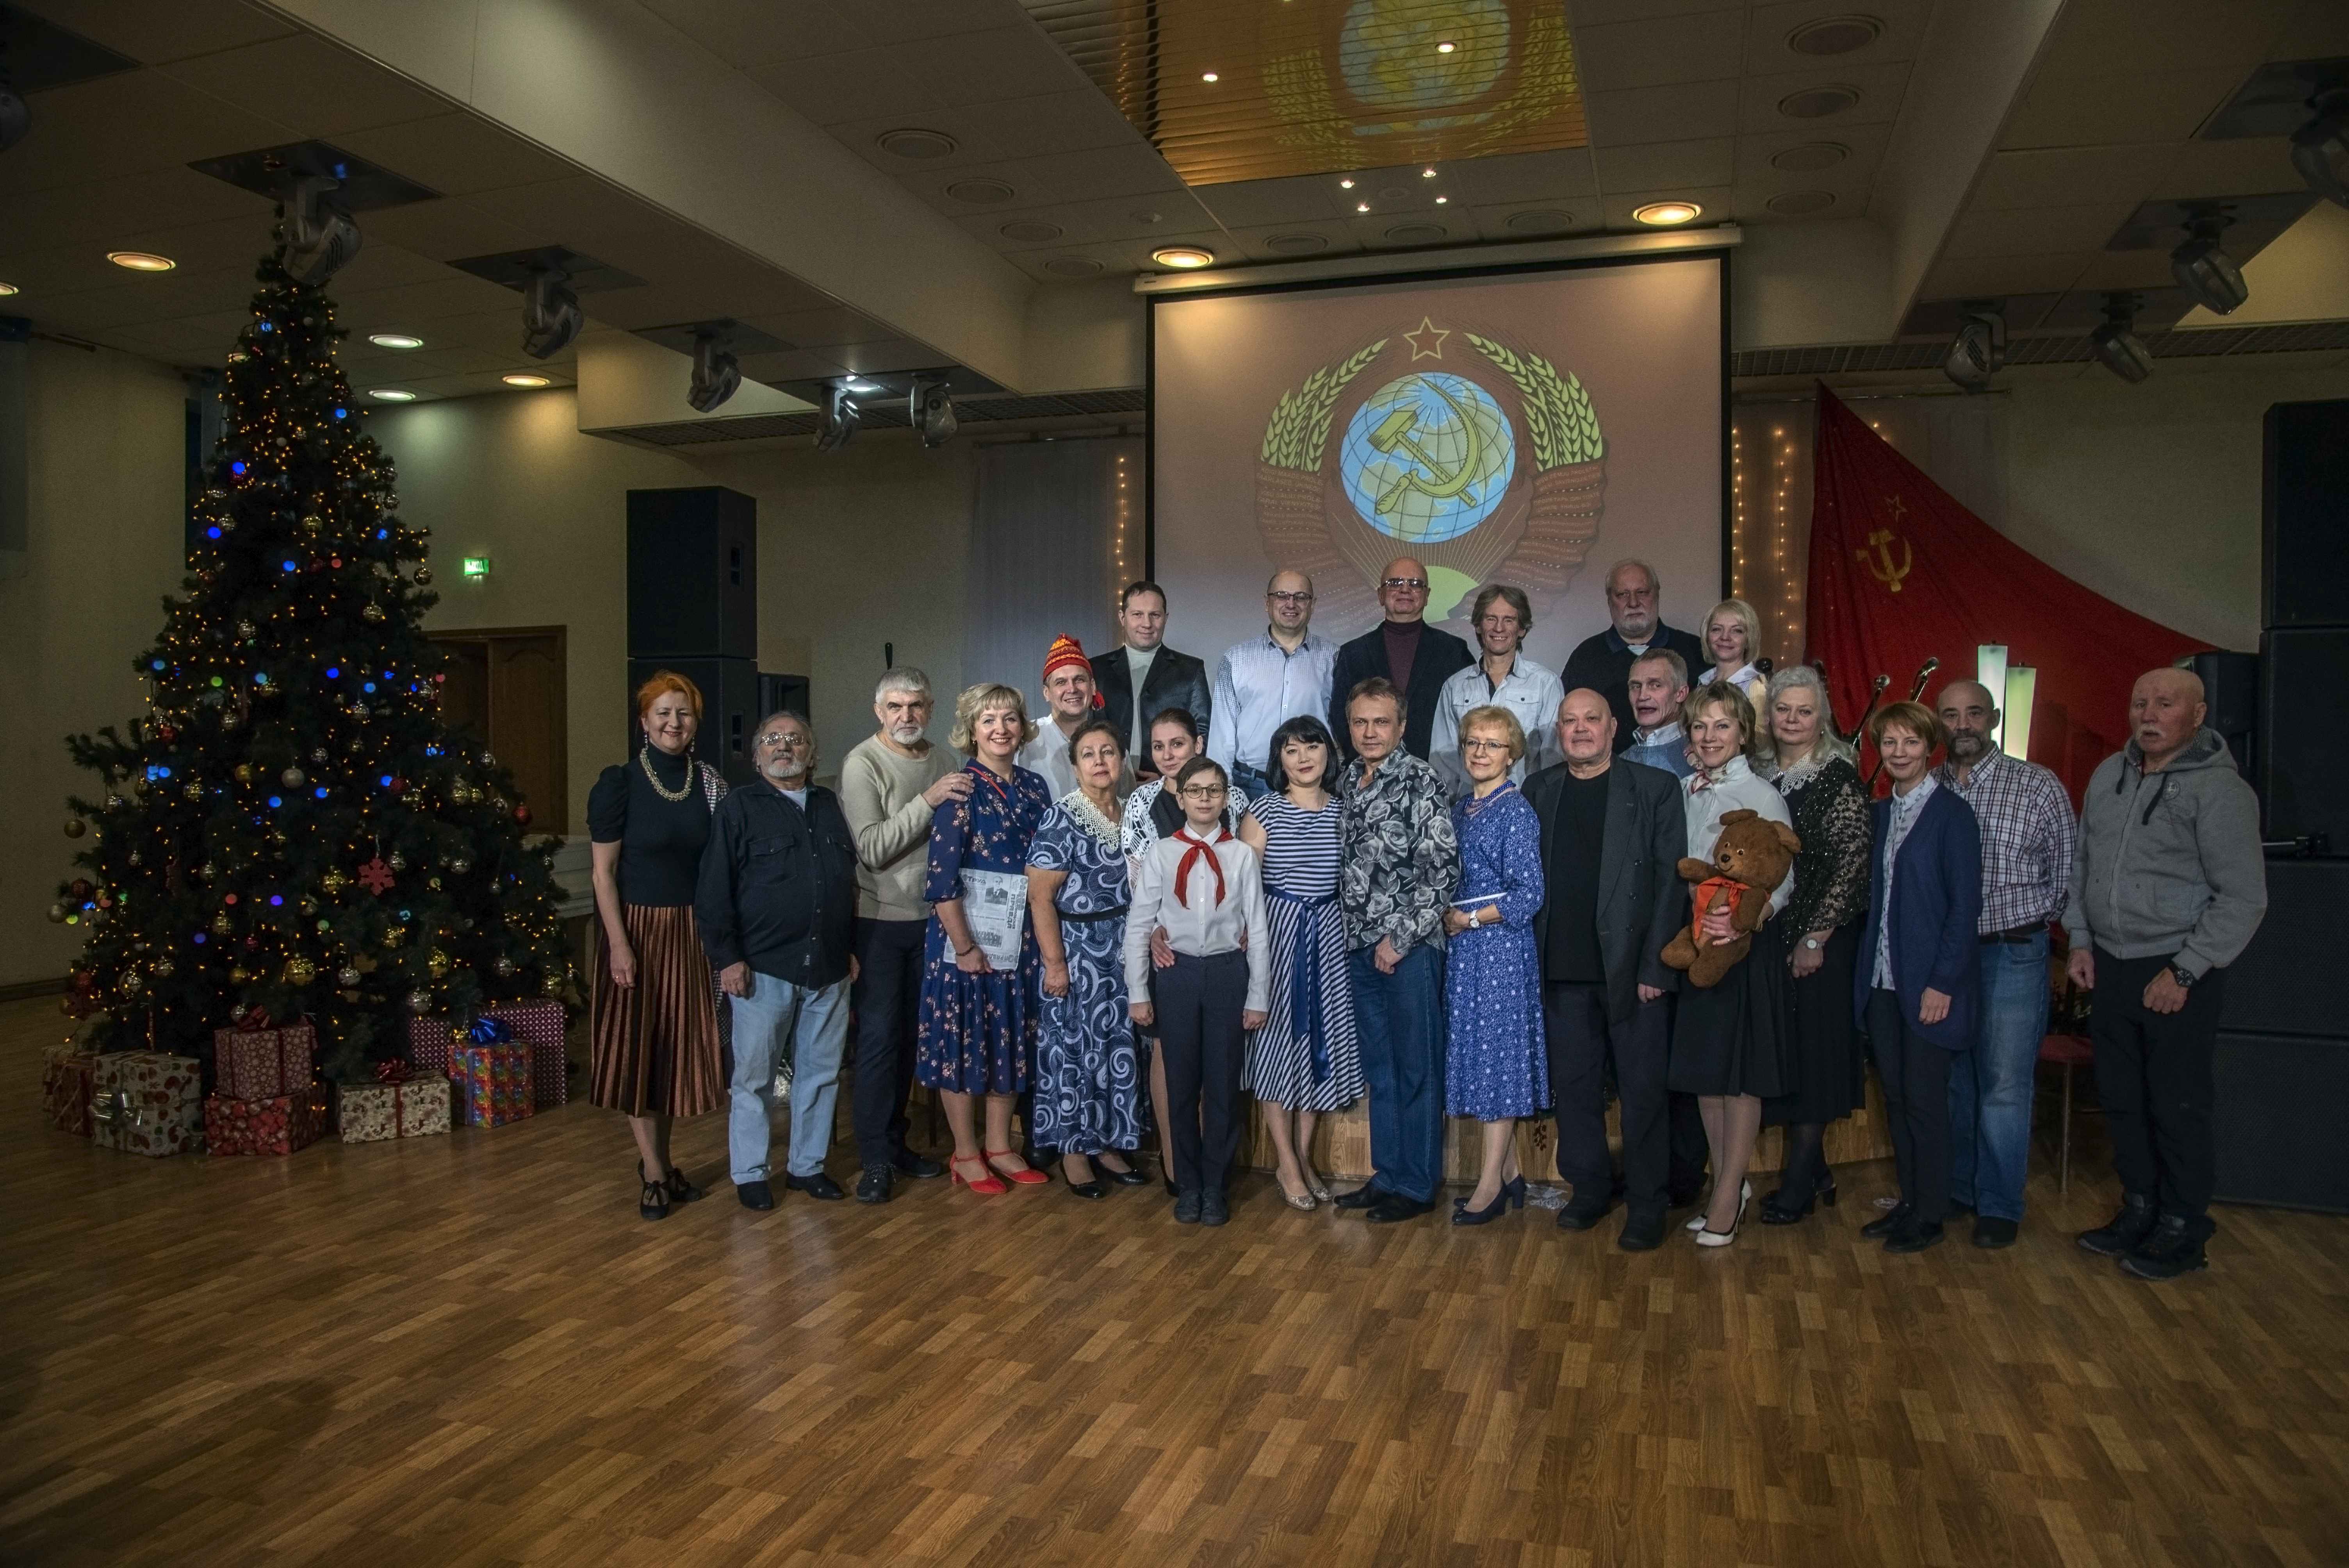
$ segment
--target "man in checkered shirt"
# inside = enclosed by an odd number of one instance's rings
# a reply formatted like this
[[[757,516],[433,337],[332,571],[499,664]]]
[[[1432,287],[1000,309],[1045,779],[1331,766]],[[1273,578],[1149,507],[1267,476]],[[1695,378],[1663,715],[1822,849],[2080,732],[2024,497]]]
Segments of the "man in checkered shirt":
[[[2065,908],[2077,829],[2068,796],[2054,774],[2044,767],[2002,753],[1996,734],[2001,714],[1983,685],[1957,679],[1942,688],[1937,711],[1949,734],[1947,758],[1935,778],[1971,804],[1981,830],[1982,878],[1980,988],[1974,1047],[1952,1062],[1950,1090],[1951,1203],[1974,1210],[1973,1243],[1988,1249],[2013,1244],[2023,1215],[2036,1064],[2050,1010],[2049,925]]]

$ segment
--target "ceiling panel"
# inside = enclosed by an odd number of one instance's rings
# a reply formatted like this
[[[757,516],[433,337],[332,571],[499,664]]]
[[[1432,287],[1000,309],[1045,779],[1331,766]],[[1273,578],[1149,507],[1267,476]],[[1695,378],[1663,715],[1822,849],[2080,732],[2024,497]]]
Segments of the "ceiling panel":
[[[1601,204],[1592,198],[1571,201],[1502,204],[1472,208],[1471,212],[1481,236],[1487,241],[1515,242],[1540,240],[1598,231],[1603,226]]]
[[[1461,199],[1476,205],[1593,198],[1599,189],[1588,150],[1576,150],[1478,160],[1459,166],[1451,175]]]
[[[429,118],[447,112],[450,104],[311,34],[298,35],[160,67],[162,75],[237,107],[294,127],[302,137],[333,138],[347,132]]]
[[[831,0],[639,0],[646,9],[666,19],[738,70],[782,60],[842,52],[870,46],[875,40],[856,29],[847,10]]]
[[[2056,77],[2042,72],[2009,125],[2001,144],[2003,149],[2059,148],[2104,144],[2178,141],[2191,136],[2205,119],[2230,97],[2240,83],[2242,73],[2232,67],[2209,67],[2135,77]]]
[[[237,0],[11,0],[15,4],[129,57],[152,65],[225,50],[298,32],[293,25]]]
[[[450,198],[372,211],[366,215],[363,232],[367,236],[399,245],[440,261],[505,253],[547,242],[528,228],[492,215],[469,203]]]
[[[2298,0],[2228,0],[2216,7],[2206,0],[2067,0],[2064,15],[2041,59],[2040,71],[2054,77],[2139,76],[2227,66],[2244,71],[2262,58],[2267,45],[2297,7]]]
[[[1991,297],[2029,293],[2061,293],[2075,286],[2088,261],[2089,253],[2070,253],[2031,256],[1942,260],[1930,272],[1922,289],[1923,297],[1937,299]]]
[[[427,119],[346,133],[335,139],[346,150],[446,195],[460,195],[572,177],[581,172],[576,166],[469,113],[451,112]]]
[[[256,214],[265,221],[272,209],[267,199],[178,165],[76,186],[62,186],[10,196],[4,225],[0,225],[0,253],[32,241],[49,247],[67,242],[95,249],[125,249],[120,237],[133,227],[168,227]]]
[[[1744,69],[1751,74],[1818,67],[1821,58],[1796,52],[1787,42],[1788,36],[1805,23],[1863,14],[1883,26],[1876,41],[1833,58],[1837,61],[1869,65],[1914,59],[1931,11],[1930,0],[1869,0],[1856,5],[1852,0],[1785,0],[1782,3],[1754,5],[1746,19]]]
[[[1739,28],[1723,26],[1713,15],[1690,14],[1653,15],[1603,24],[1579,23],[1575,29],[1578,59],[1585,86],[1591,90],[1635,88],[1737,77],[1741,72],[1744,48]]]
[[[1729,138],[1716,138],[1689,141],[1648,143],[1623,147],[1594,149],[1592,153],[1601,189],[1726,185],[1733,181],[1735,167],[1734,142]]]
[[[1734,76],[1723,78],[1619,90],[1592,90],[1585,96],[1592,146],[1690,139],[1733,134],[1738,125],[1739,84]]]
[[[1247,260],[1259,263],[1278,263],[1344,255],[1357,253],[1361,248],[1347,222],[1335,218],[1314,222],[1287,223],[1234,230],[1231,236]],[[1310,236],[1323,242],[1319,249],[1299,249],[1297,242]]]
[[[239,109],[150,69],[100,77],[28,95],[35,123],[24,140],[0,160],[0,194],[82,185],[295,139],[287,124]]]
[[[2290,140],[2287,137],[2190,141],[2180,145],[2164,172],[2143,192],[2148,199],[2180,198],[2223,194],[2241,195],[2302,191],[2307,188],[2290,162]]]
[[[2138,145],[2003,151],[1992,154],[1977,185],[1972,204],[1984,208],[2058,207],[2085,204],[2111,198],[2116,192],[2139,193],[2159,181],[2178,153],[2174,145]]]
[[[1340,175],[1317,174],[1276,180],[1241,181],[1205,188],[1200,193],[1201,202],[1217,220],[1229,226],[1241,227],[1338,219],[1351,209],[1353,197],[1339,186]]]
[[[2138,203],[2123,199],[2078,206],[2000,209],[1976,208],[1963,215],[1947,240],[1944,255],[1957,260],[2045,254],[2052,251],[2082,252],[2101,248]]]

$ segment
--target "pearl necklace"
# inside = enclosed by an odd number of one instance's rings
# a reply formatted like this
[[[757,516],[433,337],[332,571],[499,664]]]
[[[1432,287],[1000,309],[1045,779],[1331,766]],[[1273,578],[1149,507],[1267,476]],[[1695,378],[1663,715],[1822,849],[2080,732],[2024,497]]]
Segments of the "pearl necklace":
[[[645,775],[659,797],[672,802],[683,801],[691,794],[694,781],[694,769],[689,759],[685,785],[673,792],[664,785],[656,772],[650,760],[650,748],[648,744],[639,752],[639,762]]]

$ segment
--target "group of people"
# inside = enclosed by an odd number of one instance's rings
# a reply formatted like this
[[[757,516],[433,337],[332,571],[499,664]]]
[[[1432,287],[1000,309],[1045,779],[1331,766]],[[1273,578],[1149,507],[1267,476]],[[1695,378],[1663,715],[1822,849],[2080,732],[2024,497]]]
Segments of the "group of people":
[[[1588,1230],[1620,1204],[1622,1248],[1658,1247],[1677,1208],[1695,1245],[1731,1246],[1748,1218],[1790,1226],[1838,1200],[1825,1133],[1862,1106],[1866,1059],[1875,1060],[1898,1173],[1898,1197],[1861,1231],[1898,1254],[1933,1247],[1964,1210],[1977,1247],[2012,1245],[2023,1217],[2035,1064],[2049,1010],[2053,927],[2068,932],[2070,978],[2093,991],[2098,1077],[2125,1200],[2080,1245],[2157,1280],[2203,1266],[2211,1183],[2210,1066],[2220,981],[2265,908],[2256,810],[2186,670],[2152,670],[2136,684],[2128,747],[2096,772],[2079,819],[2054,774],[2000,748],[1996,696],[1971,679],[1872,712],[1866,727],[1889,792],[1877,799],[1814,667],[1768,671],[1752,606],[1724,600],[1695,636],[1663,624],[1657,573],[1630,560],[1607,575],[1609,622],[1554,673],[1522,653],[1533,614],[1522,591],[1494,583],[1473,601],[1477,648],[1425,621],[1428,571],[1402,557],[1381,576],[1381,624],[1340,646],[1311,632],[1312,582],[1283,570],[1267,584],[1267,631],[1206,664],[1165,646],[1166,593],[1141,581],[1120,596],[1121,646],[1093,658],[1065,635],[1045,655],[1040,723],[1019,686],[982,682],[959,695],[945,748],[928,739],[934,697],[920,670],[891,669],[875,690],[876,733],[847,754],[837,794],[815,782],[816,738],[803,716],[775,714],[756,728],[756,786],[732,791],[691,753],[700,698],[682,676],[657,674],[638,694],[645,747],[597,780],[589,809],[602,941],[595,984],[593,1100],[630,1116],[645,1218],[701,1195],[669,1158],[669,1124],[730,1098],[730,1164],[740,1202],[771,1208],[770,1121],[779,1067],[792,1073],[787,1186],[823,1200],[846,1196],[825,1171],[852,1011],[859,1200],[887,1202],[897,1177],[938,1177],[981,1195],[1061,1180],[1081,1200],[1153,1182],[1141,1153],[1153,1126],[1175,1221],[1220,1226],[1255,1100],[1283,1200],[1397,1223],[1437,1207],[1447,1116],[1481,1123],[1480,1175],[1450,1220],[1480,1226],[1524,1205],[1516,1124],[1554,1116],[1566,1230]],[[1743,918],[1691,904],[1726,829],[1758,820],[1790,851],[1791,870]],[[1312,1163],[1316,1120],[1368,1095],[1371,1177],[1334,1195]],[[907,1142],[911,1084],[936,1094],[954,1145],[943,1164]],[[1699,946],[1744,943],[1744,955],[1707,985],[1664,962],[1683,929]],[[1764,1125],[1786,1130],[1778,1186],[1754,1207],[1749,1167]],[[1619,1167],[1605,1131],[1609,1094],[1619,1107]]]

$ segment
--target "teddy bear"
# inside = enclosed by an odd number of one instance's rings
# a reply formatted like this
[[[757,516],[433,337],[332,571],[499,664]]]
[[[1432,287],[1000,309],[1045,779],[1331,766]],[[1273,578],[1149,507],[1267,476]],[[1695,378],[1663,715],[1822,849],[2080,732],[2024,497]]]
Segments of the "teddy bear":
[[[1802,843],[1788,825],[1765,819],[1754,810],[1740,809],[1724,813],[1711,862],[1685,857],[1677,863],[1680,876],[1694,885],[1692,920],[1664,948],[1661,957],[1669,967],[1686,972],[1692,985],[1710,988],[1748,954],[1753,934],[1767,917],[1770,893],[1784,881]],[[1728,942],[1706,945],[1700,941],[1701,929],[1708,912],[1726,902],[1734,938]]]

